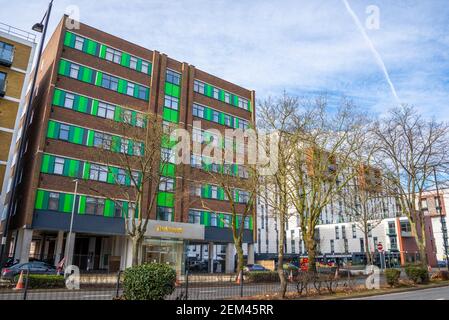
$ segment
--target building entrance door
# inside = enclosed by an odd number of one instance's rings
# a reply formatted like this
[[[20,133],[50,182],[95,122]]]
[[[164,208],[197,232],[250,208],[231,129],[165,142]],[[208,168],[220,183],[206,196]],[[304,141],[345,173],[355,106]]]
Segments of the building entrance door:
[[[184,245],[183,241],[174,240],[152,239],[146,239],[143,246],[143,252],[144,262],[149,263],[162,263],[170,265],[174,269],[178,272],[182,272],[184,269]]]

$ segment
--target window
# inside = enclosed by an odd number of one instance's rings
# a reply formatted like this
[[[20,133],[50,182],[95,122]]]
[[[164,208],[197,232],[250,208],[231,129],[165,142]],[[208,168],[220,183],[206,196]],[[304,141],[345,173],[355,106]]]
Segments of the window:
[[[70,72],[69,74],[71,78],[73,78],[77,79],[78,77],[80,66],[73,64],[71,64],[70,67]]]
[[[63,124],[60,125],[59,135],[59,139],[62,140],[68,141],[69,137],[70,126]]]
[[[122,53],[121,52],[108,47],[106,50],[106,54],[105,59],[111,61],[112,61],[115,63],[120,64],[121,60]]]
[[[174,110],[178,110],[179,106],[179,100],[178,98],[166,95],[165,94],[165,99],[164,106]]]
[[[117,176],[116,175],[116,180],[118,184],[125,185],[126,183],[126,171],[123,169],[118,169]]]
[[[175,155],[173,150],[168,148],[161,148],[161,153],[162,161],[173,163],[175,162]]]
[[[230,93],[226,92],[224,94],[224,98],[225,102],[229,104],[230,102]]]
[[[14,48],[14,46],[0,41],[0,60],[8,62],[7,63],[7,64],[11,64],[13,60]]]
[[[365,252],[364,239],[362,238],[360,238],[360,252]]]
[[[110,135],[98,132],[95,132],[94,137],[94,146],[96,147],[100,147],[105,149],[108,150],[110,149],[112,141],[112,137]]]
[[[174,191],[174,187],[175,183],[173,178],[168,178],[162,177],[162,180],[159,185],[159,191],[169,192],[173,192]]]
[[[196,104],[193,104],[193,116],[200,117],[200,118],[204,118],[204,107]]]
[[[400,224],[401,228],[401,232],[411,232],[411,226],[409,222],[407,221],[401,221]]]
[[[201,211],[195,210],[189,210],[189,223],[196,224],[201,224]]]
[[[176,72],[171,70],[167,70],[166,73],[166,82],[168,82],[176,85],[180,85],[181,77],[181,75],[180,74]]]
[[[142,61],[141,72],[148,74],[149,70],[149,63],[144,61]]]
[[[75,36],[75,49],[79,50],[83,50],[84,40],[85,39],[78,36]]]
[[[378,238],[377,237],[373,237],[373,241],[375,250],[377,251]]]
[[[224,225],[224,227],[228,228],[231,227],[231,216],[229,215],[224,215],[223,221]]]
[[[50,192],[49,195],[48,210],[58,210],[59,206],[59,193]]]
[[[135,84],[133,83],[128,82],[127,87],[127,95],[134,96],[134,94]]]
[[[133,123],[132,122],[132,112],[129,110],[123,110],[122,112],[123,122],[129,124]]]
[[[202,160],[201,155],[197,155],[193,154],[191,156],[191,166],[197,168],[201,168],[202,166]]]
[[[192,133],[192,139],[194,142],[201,143],[203,142],[203,134],[201,130],[197,128],[193,128]]]
[[[218,199],[218,187],[216,186],[211,186],[211,198],[214,199]]]
[[[218,225],[218,217],[216,213],[211,213],[210,216],[210,226],[215,227],[219,226]]]
[[[372,237],[372,226],[369,222],[367,228],[368,226],[368,237]]]
[[[345,226],[342,226],[342,238],[345,239],[346,239],[346,230]]]
[[[205,94],[205,84],[196,80],[194,82],[194,91],[199,93],[201,94]]]
[[[55,160],[54,169],[53,173],[56,174],[62,175],[64,170],[64,166],[65,160],[62,158],[56,157]]]
[[[130,68],[136,70],[137,68],[137,60],[138,62],[137,58],[133,57],[130,57]]]
[[[126,140],[122,139],[120,145],[120,152],[123,153],[127,154],[128,152],[129,144],[128,140]]]
[[[250,229],[250,219],[249,217],[245,217],[244,222],[244,229]],[[294,230],[291,230],[292,238],[292,243],[294,247]],[[292,251],[294,252],[294,248]]]
[[[248,101],[245,99],[239,97],[238,99],[238,103],[239,107],[243,109],[248,110]]]
[[[202,192],[202,188],[200,184],[191,184],[190,189],[190,194],[193,196],[201,197]]]
[[[107,166],[92,164],[90,169],[90,173],[89,178],[92,180],[100,181],[102,182],[106,182],[107,180],[108,170]]]
[[[145,87],[139,86],[138,87],[138,98],[141,99],[145,100],[147,95],[147,89]]]
[[[103,74],[102,82],[101,86],[107,89],[114,90],[112,91],[117,91],[118,87],[118,78],[105,74]]]
[[[122,217],[122,206],[124,205],[116,205],[114,211],[114,216],[115,218],[119,218]]]
[[[339,239],[339,227],[337,226],[335,226],[335,238],[338,239]]]
[[[105,203],[104,199],[99,199],[91,197],[86,197],[86,201],[85,212],[86,214],[95,215],[103,215],[104,211],[104,203]]]
[[[344,239],[344,252],[347,253],[349,252],[348,239]]]
[[[390,221],[389,223],[388,221],[388,234],[391,235],[395,235],[396,233],[395,227],[395,223],[394,221]]]
[[[135,186],[135,182],[140,185],[140,176],[139,172],[133,171],[131,173],[132,178],[131,180],[131,184]]]
[[[157,207],[157,220],[166,221],[172,221],[173,210],[172,208],[164,207]]]
[[[70,109],[72,109],[74,105],[74,101],[75,97],[73,94],[66,93],[64,104],[64,107]]]
[[[213,97],[218,100],[219,98],[219,90],[217,88],[213,88]]]
[[[143,114],[137,113],[136,116],[136,126],[142,128],[144,127],[145,123],[145,116]]]
[[[0,92],[3,92],[3,95],[6,90],[6,73],[0,72]]]
[[[213,110],[212,113],[212,121],[219,123],[219,112]]]
[[[335,251],[335,243],[333,239],[331,239],[330,242],[330,251],[332,255]]]
[[[356,229],[356,225],[354,223],[352,226],[352,238],[355,239],[356,239],[357,235]]]
[[[103,102],[99,102],[98,106],[98,110],[97,114],[100,118],[101,117],[109,119],[114,119],[115,107],[109,104]]]
[[[227,126],[232,127],[231,122],[231,116],[230,116],[226,114],[224,116],[224,124]]]

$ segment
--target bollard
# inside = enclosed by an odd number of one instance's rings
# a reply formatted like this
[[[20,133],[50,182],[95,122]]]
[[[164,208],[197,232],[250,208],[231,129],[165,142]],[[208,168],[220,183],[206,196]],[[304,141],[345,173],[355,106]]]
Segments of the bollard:
[[[118,300],[119,296],[120,283],[120,279],[122,271],[123,270],[119,270],[117,276],[116,291],[116,297]]]
[[[27,298],[27,296],[28,284],[30,271],[28,266],[27,271],[25,285],[24,293],[23,298],[23,300],[26,300]]]

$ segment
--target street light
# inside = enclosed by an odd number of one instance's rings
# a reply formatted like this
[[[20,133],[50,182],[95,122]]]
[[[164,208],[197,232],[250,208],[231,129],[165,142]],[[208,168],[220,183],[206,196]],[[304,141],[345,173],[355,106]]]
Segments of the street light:
[[[71,265],[72,263],[73,254],[69,256],[70,247],[72,235],[74,217],[76,202],[78,187],[78,183],[79,181],[80,180],[77,179],[73,180],[75,183],[74,197],[73,202],[71,216],[70,226],[65,250],[65,261],[67,266]]]
[[[51,0],[48,6],[48,8],[41,22],[33,25],[32,30],[42,33],[38,54],[34,70],[34,73],[29,96],[28,104],[25,111],[25,120],[22,127],[23,129],[22,137],[20,140],[17,161],[11,188],[11,195],[7,209],[5,228],[4,228],[1,242],[0,253],[0,265],[3,263],[6,250],[6,243],[12,212],[12,208],[15,207],[17,192],[16,188],[23,168],[21,167],[26,144],[22,141],[26,139],[28,128],[31,121],[31,111],[37,77],[39,67],[42,55],[47,29],[52,7],[53,0]]]

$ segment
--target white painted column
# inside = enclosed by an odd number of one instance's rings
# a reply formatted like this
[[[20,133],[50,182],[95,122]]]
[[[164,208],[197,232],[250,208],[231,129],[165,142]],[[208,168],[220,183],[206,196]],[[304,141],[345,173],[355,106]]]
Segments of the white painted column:
[[[33,234],[33,230],[31,229],[19,229],[18,236],[17,248],[15,256],[15,258],[19,259],[20,263],[25,263],[29,261],[29,256],[31,243]]]
[[[58,231],[56,242],[55,254],[54,265],[57,266],[62,259],[64,257],[62,256],[63,250],[63,245],[64,235],[64,231]]]
[[[233,243],[228,243],[226,247],[226,253],[225,268],[225,272],[228,273],[234,273],[235,271],[235,247]]]
[[[70,237],[68,233],[67,236],[65,248],[64,255],[67,259],[65,265],[66,266],[72,265],[73,261],[74,250],[76,235],[76,233],[72,232]]]
[[[247,248],[247,264],[254,264],[254,244],[252,243],[248,243]]]
[[[20,260],[22,246],[23,240],[23,229],[18,229],[17,231],[16,229],[14,241],[15,241],[14,255],[14,259],[16,260]]]
[[[214,259],[215,253],[214,251],[215,247],[213,242],[210,242],[208,246],[208,253],[209,267],[209,271],[210,273],[214,273]]]

